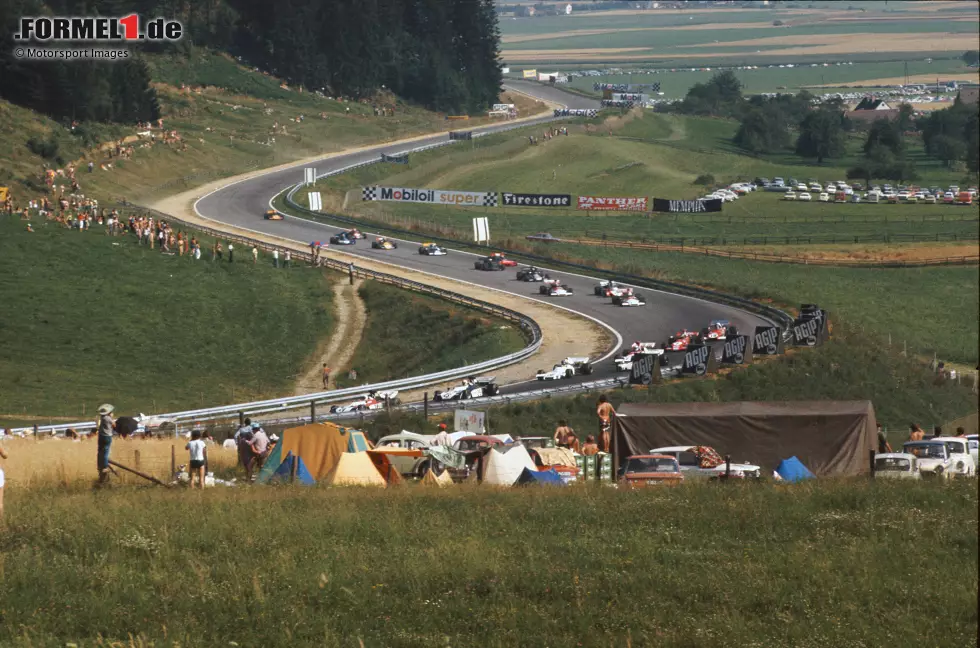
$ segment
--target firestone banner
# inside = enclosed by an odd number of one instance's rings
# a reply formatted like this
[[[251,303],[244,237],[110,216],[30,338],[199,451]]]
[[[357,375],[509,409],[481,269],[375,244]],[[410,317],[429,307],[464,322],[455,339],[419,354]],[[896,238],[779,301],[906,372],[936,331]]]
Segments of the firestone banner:
[[[579,196],[577,202],[577,209],[582,210],[607,211],[646,211],[648,203],[647,197],[608,197],[586,196]]]
[[[571,207],[571,195],[547,194],[531,194],[502,192],[502,206],[509,206],[550,207]]]
[[[362,187],[362,201],[388,201],[422,203],[442,205],[485,207],[497,207],[497,192],[473,192],[416,188],[389,187],[377,186]]]

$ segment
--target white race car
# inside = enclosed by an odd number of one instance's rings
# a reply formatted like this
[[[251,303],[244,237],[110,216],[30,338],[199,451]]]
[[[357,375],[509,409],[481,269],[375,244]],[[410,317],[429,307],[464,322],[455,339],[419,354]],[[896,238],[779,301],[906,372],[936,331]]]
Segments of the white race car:
[[[437,256],[446,255],[447,251],[440,246],[434,243],[427,242],[422,244],[419,248],[419,255]]]
[[[646,304],[645,300],[641,295],[635,294],[628,294],[630,295],[614,296],[612,298],[612,303],[619,306],[624,307],[641,306]]]
[[[664,348],[658,348],[657,343],[644,343],[636,342],[629,348],[624,348],[621,354],[614,359],[618,370],[623,371],[631,371],[634,358],[644,355],[662,356],[664,352]]]
[[[556,380],[570,378],[576,375],[588,375],[592,373],[593,369],[589,357],[569,357],[564,359],[561,363],[554,365],[553,369],[548,371],[542,370],[537,372],[536,377],[537,380]]]
[[[573,289],[570,287],[562,284],[560,280],[546,278],[539,287],[539,293],[544,295],[553,296],[564,296],[573,294]]]
[[[433,401],[463,400],[471,398],[478,398],[488,396],[493,396],[499,393],[499,387],[495,382],[495,377],[479,377],[481,378],[466,379],[461,384],[451,388],[434,394]]]
[[[387,400],[394,404],[398,402],[397,398],[398,390],[388,390],[390,391],[371,392],[362,396],[358,399],[346,405],[335,405],[330,408],[330,413],[345,413],[360,412],[383,409]]]
[[[627,287],[617,284],[613,281],[601,281],[598,285],[594,287],[594,292],[596,296],[613,297],[633,294],[632,288]]]

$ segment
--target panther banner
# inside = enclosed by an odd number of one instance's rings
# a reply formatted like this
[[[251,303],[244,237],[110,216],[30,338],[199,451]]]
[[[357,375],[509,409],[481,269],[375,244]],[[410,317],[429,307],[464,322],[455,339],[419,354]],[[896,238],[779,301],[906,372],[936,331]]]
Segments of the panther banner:
[[[384,162],[398,164],[409,164],[409,157],[408,153],[400,154],[402,155],[393,156],[382,153],[381,156],[381,161]]]
[[[757,326],[755,330],[752,343],[752,349],[754,354],[765,355],[773,355],[782,354],[784,350],[783,345],[783,340],[779,328],[775,327],[765,327]]]
[[[738,365],[751,363],[753,356],[753,346],[748,336],[741,335],[731,337],[725,341],[722,354],[721,364],[731,364]]]
[[[604,211],[647,211],[648,201],[647,197],[608,197],[586,196],[578,196],[577,201],[577,210]]]
[[[718,366],[717,359],[711,347],[705,345],[697,347],[689,348],[684,355],[684,361],[681,370],[681,374],[687,374],[704,375],[708,373],[716,373]]]
[[[653,198],[653,212],[686,213],[719,212],[722,211],[722,199],[694,200],[674,200]]]
[[[658,384],[662,382],[660,356],[656,356],[651,354],[638,354],[633,356],[629,384],[643,385]]]
[[[362,187],[362,201],[386,201],[405,202],[474,207],[497,207],[497,192],[474,192],[432,189],[373,186]]]
[[[502,192],[502,206],[550,207],[571,207],[571,195],[545,194],[531,194]]]

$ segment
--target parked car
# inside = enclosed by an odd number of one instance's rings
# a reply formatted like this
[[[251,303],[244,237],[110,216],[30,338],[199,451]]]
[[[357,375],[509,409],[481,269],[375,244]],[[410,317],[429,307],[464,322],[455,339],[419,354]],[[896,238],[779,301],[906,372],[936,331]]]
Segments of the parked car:
[[[950,456],[952,463],[952,467],[951,474],[970,477],[976,475],[976,464],[969,450],[968,439],[960,437],[934,437],[931,441],[940,441],[944,443]]]
[[[798,194],[797,199],[799,201],[811,201],[812,197],[810,193],[805,192],[803,193]]]
[[[685,478],[675,457],[659,454],[627,456],[620,477],[620,484],[628,488],[640,488],[659,485],[675,485],[683,482]]]
[[[650,453],[670,456],[676,458],[682,471],[688,478],[711,479],[718,479],[726,474],[726,465],[722,456],[710,446],[671,446],[651,449]],[[753,464],[730,462],[730,475],[734,478],[761,478],[761,467]]]
[[[423,450],[423,455],[418,457],[393,453],[387,455],[390,463],[404,476],[423,477],[428,468],[430,459],[424,452],[431,446],[429,440],[421,435],[408,432],[385,436],[378,440],[375,447],[379,449],[386,448],[396,448],[410,450]]]
[[[948,478],[953,464],[946,445],[942,441],[925,440],[906,442],[903,446],[903,452],[916,457],[920,472],[924,478]]]
[[[980,459],[978,459],[978,446],[980,446],[980,439],[977,434],[970,434],[965,437],[967,440],[969,452],[974,462],[974,466],[980,464]]]
[[[906,453],[880,453],[875,455],[875,478],[880,478],[921,479],[921,474],[919,470],[917,457],[915,455]]]
[[[783,199],[786,200],[790,200],[794,201],[798,198],[796,193],[792,191],[789,191],[784,194]]]
[[[537,242],[560,242],[561,240],[553,236],[549,233],[545,232],[535,234],[526,236],[526,240]]]
[[[827,192],[823,192],[818,195],[818,201],[823,202],[829,202],[830,200],[830,196]]]

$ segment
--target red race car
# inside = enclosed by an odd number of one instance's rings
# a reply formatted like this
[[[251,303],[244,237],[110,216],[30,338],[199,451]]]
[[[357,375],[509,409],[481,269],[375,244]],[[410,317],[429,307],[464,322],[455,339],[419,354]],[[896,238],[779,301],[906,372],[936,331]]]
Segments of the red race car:
[[[702,338],[709,340],[719,340],[726,339],[731,328],[730,322],[726,320],[712,320],[706,328],[701,331]]]
[[[698,332],[682,330],[670,337],[665,345],[665,349],[674,351],[685,350],[690,346],[697,346],[693,342],[699,338]]]
[[[506,267],[513,267],[519,265],[515,260],[507,259],[503,253],[492,253],[490,256],[498,261],[501,266]]]

